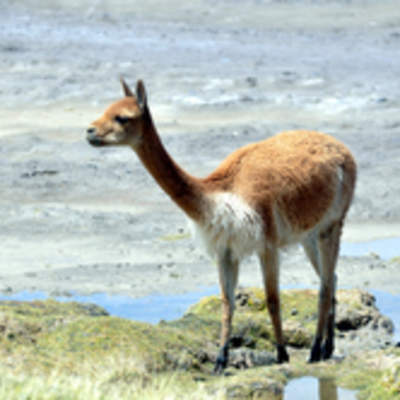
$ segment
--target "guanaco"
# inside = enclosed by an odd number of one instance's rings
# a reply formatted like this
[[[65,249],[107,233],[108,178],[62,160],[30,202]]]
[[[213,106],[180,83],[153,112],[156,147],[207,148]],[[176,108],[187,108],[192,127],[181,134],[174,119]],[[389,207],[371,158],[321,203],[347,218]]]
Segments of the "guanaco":
[[[250,144],[236,150],[225,159],[214,172],[204,178],[197,178],[184,171],[171,157],[164,147],[152,119],[143,82],[138,80],[135,94],[121,77],[121,82],[125,97],[109,106],[101,117],[94,121],[87,130],[87,139],[92,146],[111,146],[122,145],[131,147],[158,184],[184,212],[192,222],[210,254],[217,260],[222,301],[222,322],[219,352],[215,364],[215,373],[221,373],[227,365],[229,356],[229,341],[235,304],[234,290],[237,284],[239,263],[248,255],[256,253],[260,260],[267,307],[273,324],[277,351],[277,363],[289,362],[282,329],[279,292],[279,272],[278,257],[280,248],[293,243],[301,243],[313,267],[320,278],[317,327],[309,358],[310,363],[330,358],[334,349],[334,333],[336,276],[335,271],[343,222],[353,196],[356,177],[356,164],[349,150],[340,142],[331,136],[313,131],[300,130],[284,132],[260,142]]]

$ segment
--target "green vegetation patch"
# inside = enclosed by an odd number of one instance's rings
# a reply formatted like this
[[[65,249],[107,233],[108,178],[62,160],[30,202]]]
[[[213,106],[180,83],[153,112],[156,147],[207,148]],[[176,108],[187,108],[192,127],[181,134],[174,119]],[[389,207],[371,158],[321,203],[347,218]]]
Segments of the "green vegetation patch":
[[[241,290],[236,297],[236,309],[234,319],[233,337],[241,338],[238,343],[245,343],[247,347],[263,350],[273,350],[275,340],[272,326],[266,306],[264,293],[263,289],[253,288]],[[295,291],[282,291],[281,295],[283,328],[287,343],[292,346],[300,348],[311,344],[317,317],[317,291],[297,290]],[[195,305],[188,310],[188,315],[193,315],[206,321],[212,326],[219,324],[221,317],[221,301],[219,296],[211,296],[201,300]]]
[[[42,333],[50,331],[60,326],[64,326],[79,319],[108,315],[108,313],[102,308],[92,304],[82,304],[74,302],[61,303],[50,299],[43,301],[34,301],[30,302],[14,301],[4,301],[0,302],[0,344],[2,347],[12,343],[15,347],[15,342],[22,343],[36,342],[37,336]]]

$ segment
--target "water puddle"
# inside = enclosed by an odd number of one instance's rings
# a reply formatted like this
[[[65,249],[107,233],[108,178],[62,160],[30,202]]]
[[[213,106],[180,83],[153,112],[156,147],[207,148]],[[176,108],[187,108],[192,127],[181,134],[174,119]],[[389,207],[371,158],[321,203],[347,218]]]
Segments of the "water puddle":
[[[283,400],[357,400],[356,391],[349,390],[337,387],[334,380],[330,379],[318,379],[314,377],[301,377],[303,378],[296,379],[290,382],[285,388]]]
[[[393,339],[394,342],[400,344],[400,295],[394,295],[390,293],[374,290],[369,291],[375,296],[376,300],[376,305],[382,314],[388,317],[393,321],[395,328]]]
[[[387,238],[361,242],[347,242],[343,241],[341,244],[340,254],[347,256],[364,256],[373,253],[378,254],[381,258],[385,260],[389,260],[392,258],[400,256],[400,237],[394,237],[390,238]]]

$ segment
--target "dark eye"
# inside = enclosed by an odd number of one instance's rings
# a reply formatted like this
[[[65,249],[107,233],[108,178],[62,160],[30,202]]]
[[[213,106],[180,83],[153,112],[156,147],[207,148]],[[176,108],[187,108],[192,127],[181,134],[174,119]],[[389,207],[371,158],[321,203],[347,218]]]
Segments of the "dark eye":
[[[122,125],[123,125],[129,122],[130,121],[130,117],[122,116],[116,115],[118,116],[115,116],[114,120],[118,123]]]

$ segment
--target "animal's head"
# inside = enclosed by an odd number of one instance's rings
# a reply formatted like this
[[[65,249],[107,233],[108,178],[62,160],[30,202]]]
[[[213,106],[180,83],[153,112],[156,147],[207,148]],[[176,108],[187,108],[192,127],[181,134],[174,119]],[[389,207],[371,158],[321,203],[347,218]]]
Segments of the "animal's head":
[[[101,117],[91,123],[86,132],[88,142],[94,146],[114,146],[119,145],[136,146],[142,140],[143,122],[143,116],[146,111],[147,106],[146,93],[143,82],[139,80],[136,86],[136,93],[133,92],[121,77],[121,82],[125,97],[109,106]]]

